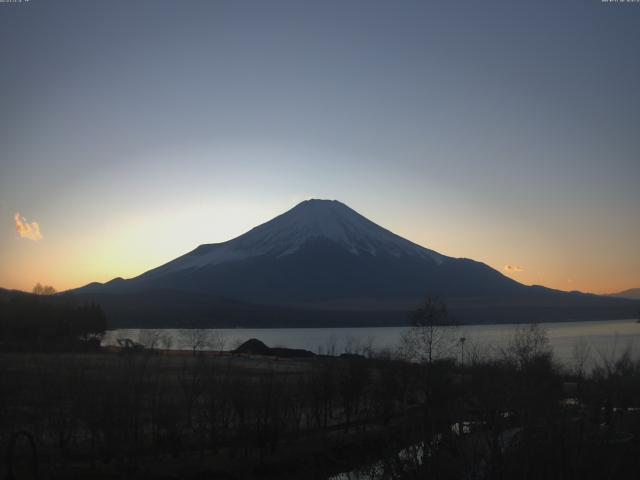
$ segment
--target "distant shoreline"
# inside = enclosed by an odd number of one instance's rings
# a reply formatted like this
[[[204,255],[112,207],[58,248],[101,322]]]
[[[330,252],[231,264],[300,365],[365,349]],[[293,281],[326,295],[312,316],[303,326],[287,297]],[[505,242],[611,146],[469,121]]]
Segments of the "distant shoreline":
[[[306,325],[298,326],[293,325],[280,327],[278,326],[238,326],[234,327],[222,326],[178,326],[174,325],[168,326],[125,326],[112,328],[108,328],[107,331],[130,330],[190,330],[195,329],[218,330],[263,330],[316,329],[347,329],[394,328],[410,328],[411,324],[406,323],[394,325],[381,325],[377,324],[367,325],[342,325],[310,326]],[[640,319],[634,318],[619,318],[613,319],[591,318],[585,319],[576,319],[562,320],[542,321],[538,322],[525,320],[521,321],[499,322],[476,322],[472,323],[468,322],[455,324],[456,327],[477,326],[496,326],[523,325],[535,323],[543,325],[550,324],[574,323],[587,322],[636,322]]]

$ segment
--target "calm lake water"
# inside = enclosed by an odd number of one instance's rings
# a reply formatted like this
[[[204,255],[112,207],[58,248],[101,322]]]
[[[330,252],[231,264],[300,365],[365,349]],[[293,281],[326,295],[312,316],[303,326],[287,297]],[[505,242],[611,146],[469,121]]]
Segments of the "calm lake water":
[[[396,348],[407,327],[372,327],[368,328],[304,328],[264,329],[212,329],[206,331],[210,341],[210,349],[220,349],[219,339],[224,340],[224,349],[228,350],[251,338],[257,338],[272,347],[302,348],[319,353],[341,353],[347,351],[356,352],[368,347],[378,350]],[[603,358],[614,358],[630,347],[635,358],[640,354],[640,322],[625,320],[586,322],[567,322],[540,324],[546,331],[555,356],[562,363],[571,364],[576,356],[576,349],[588,352],[590,364]],[[465,336],[465,358],[475,350],[490,354],[497,351],[511,339],[520,324],[502,324],[498,325],[472,325],[456,327],[449,332],[452,341]],[[172,349],[190,349],[193,342],[193,335],[189,330],[177,329],[148,330],[142,329],[119,329],[108,332],[103,341],[103,345],[115,345],[118,338],[127,338],[144,344],[154,335],[168,340]],[[460,359],[459,346],[448,353]],[[166,348],[165,340],[161,340],[159,347]]]

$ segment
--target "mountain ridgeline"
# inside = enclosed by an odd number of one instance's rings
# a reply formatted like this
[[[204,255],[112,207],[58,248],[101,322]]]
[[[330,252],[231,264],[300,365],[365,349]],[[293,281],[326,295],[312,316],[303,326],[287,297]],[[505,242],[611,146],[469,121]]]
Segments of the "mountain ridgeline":
[[[621,298],[635,299],[640,300],[640,288],[631,288],[633,289],[629,289],[616,293],[610,294],[609,296]]]
[[[377,225],[338,201],[308,200],[277,217],[228,242],[201,245],[194,250],[163,265],[128,280],[118,278],[104,284],[94,283],[65,294],[89,299],[102,305],[113,324],[123,326],[251,326],[255,327],[400,325],[408,322],[407,314],[423,296],[434,296],[446,300],[456,318],[463,322],[500,322],[619,318],[631,317],[639,303],[628,300],[557,291],[541,287],[524,286],[482,263],[467,259],[448,257],[413,243]]]

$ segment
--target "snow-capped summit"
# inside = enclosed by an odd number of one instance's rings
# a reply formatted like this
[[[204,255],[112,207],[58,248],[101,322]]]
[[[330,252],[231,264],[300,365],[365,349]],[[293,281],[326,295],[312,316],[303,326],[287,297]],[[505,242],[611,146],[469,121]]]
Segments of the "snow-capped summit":
[[[468,259],[448,257],[413,243],[375,224],[342,203],[334,200],[306,200],[286,212],[232,240],[215,244],[205,244],[174,260],[131,279],[115,279],[104,284],[94,283],[70,292],[104,306],[111,320],[121,325],[182,324],[186,322],[222,326],[328,326],[402,324],[407,321],[407,314],[425,295],[445,298],[456,316],[477,321],[532,321],[573,318],[625,318],[633,305],[624,305],[621,299],[608,299],[603,304],[600,297],[567,293],[520,284],[482,263]]]
[[[302,202],[286,212],[232,240],[223,243],[202,245],[191,252],[163,266],[148,272],[147,276],[164,274],[181,270],[208,267],[231,261],[237,261],[265,255],[281,258],[299,251],[306,244],[319,241],[330,242],[354,255],[389,255],[395,257],[405,256],[431,260],[437,265],[441,264],[445,257],[438,253],[413,243],[379,226],[337,200],[310,199]]]
[[[324,239],[335,242],[354,254],[364,253],[374,255],[381,253],[397,256],[404,255],[414,255],[430,257],[437,263],[442,263],[442,255],[415,244],[379,226],[337,200],[325,200],[311,199],[300,203],[290,210],[268,222],[253,229],[237,239],[239,248],[259,249],[264,248],[280,250],[279,255],[293,253],[309,240]]]
[[[409,241],[374,223],[339,201],[314,199],[302,202],[280,215],[227,242],[201,245],[192,251],[137,277],[101,285],[96,283],[79,290],[106,293],[135,293],[154,291],[194,292],[263,305],[305,305],[348,304],[349,308],[369,302],[409,305],[427,292],[439,295],[460,297],[515,292],[523,286],[485,265],[471,260],[447,257]]]

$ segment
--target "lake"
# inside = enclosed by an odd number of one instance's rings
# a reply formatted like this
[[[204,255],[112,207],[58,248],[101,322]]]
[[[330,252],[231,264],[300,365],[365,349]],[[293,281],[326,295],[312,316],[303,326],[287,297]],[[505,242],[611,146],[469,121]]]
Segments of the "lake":
[[[303,348],[318,353],[360,352],[364,349],[370,348],[374,350],[395,349],[409,327],[367,327],[363,328],[335,328],[211,329],[206,331],[212,341],[209,349],[220,349],[220,339],[224,340],[224,349],[231,349],[251,338],[257,338],[271,347]],[[609,321],[541,323],[547,334],[556,359],[569,366],[574,360],[577,349],[589,352],[589,364],[604,358],[615,358],[629,347],[636,359],[640,350],[640,324],[633,319]],[[453,343],[463,336],[466,340],[464,346],[466,359],[475,350],[490,354],[497,351],[511,339],[520,324],[502,324],[498,325],[465,325],[447,329]],[[157,334],[169,340],[171,349],[191,349],[194,337],[189,330],[175,329],[148,330],[142,329],[119,329],[108,331],[103,340],[103,345],[116,345],[118,338],[127,338],[145,344],[152,335]],[[448,353],[460,359],[459,345]],[[164,339],[158,348],[167,347]]]

